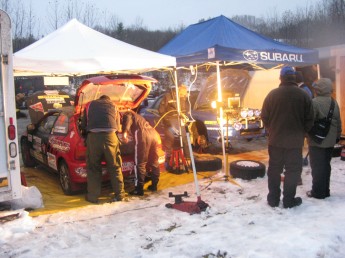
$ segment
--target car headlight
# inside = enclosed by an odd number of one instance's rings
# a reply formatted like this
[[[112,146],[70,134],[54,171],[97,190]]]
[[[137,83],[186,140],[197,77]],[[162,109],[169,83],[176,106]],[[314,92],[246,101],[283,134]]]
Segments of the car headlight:
[[[242,118],[246,118],[248,115],[248,111],[246,110],[241,110],[241,114],[240,112]]]
[[[254,111],[255,116],[258,117],[261,115],[261,110],[258,109]]]
[[[242,128],[242,124],[238,122],[236,122],[233,127],[234,127],[234,129],[238,131]]]
[[[250,108],[247,112],[248,117],[253,117],[254,115],[254,111],[251,109]]]

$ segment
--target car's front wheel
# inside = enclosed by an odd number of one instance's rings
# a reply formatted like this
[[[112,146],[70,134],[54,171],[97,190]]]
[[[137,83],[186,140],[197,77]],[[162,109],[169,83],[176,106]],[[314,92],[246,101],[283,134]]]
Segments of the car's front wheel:
[[[30,148],[29,143],[27,137],[22,137],[21,140],[21,153],[23,162],[25,167],[33,167],[37,165],[36,161],[33,158],[30,153]]]
[[[64,162],[63,160],[59,162],[59,179],[61,187],[65,195],[72,195],[74,192],[72,188],[72,185],[70,177],[69,170],[68,166],[65,161]]]

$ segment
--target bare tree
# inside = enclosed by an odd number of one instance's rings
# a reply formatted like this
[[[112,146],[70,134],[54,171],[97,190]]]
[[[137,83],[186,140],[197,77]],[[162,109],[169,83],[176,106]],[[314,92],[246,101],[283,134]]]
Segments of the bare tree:
[[[48,2],[48,8],[47,12],[48,22],[49,25],[51,30],[56,30],[60,25],[61,18],[60,11],[60,6],[61,6],[58,0],[52,0]]]
[[[11,3],[10,5],[10,0],[1,0],[0,2],[0,6],[2,10],[3,10],[9,14],[12,12]]]
[[[82,16],[80,17],[82,22],[86,25],[90,27],[94,27],[97,25],[99,17],[100,17],[99,13],[99,9],[91,3],[87,2],[84,7],[84,12]]]
[[[137,30],[148,29],[144,27],[144,25],[143,18],[139,16],[137,16],[135,20],[134,24],[133,24],[129,27],[134,30]]]

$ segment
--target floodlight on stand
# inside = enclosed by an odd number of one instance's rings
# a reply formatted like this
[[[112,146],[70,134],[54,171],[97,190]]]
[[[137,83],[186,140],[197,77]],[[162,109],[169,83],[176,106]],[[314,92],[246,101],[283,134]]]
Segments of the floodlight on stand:
[[[240,97],[238,96],[234,96],[236,97],[230,97],[226,100],[228,100],[228,108],[232,108],[235,109],[240,107]]]
[[[212,101],[211,103],[211,107],[214,109],[220,109],[218,108],[223,107],[223,103],[218,101]]]

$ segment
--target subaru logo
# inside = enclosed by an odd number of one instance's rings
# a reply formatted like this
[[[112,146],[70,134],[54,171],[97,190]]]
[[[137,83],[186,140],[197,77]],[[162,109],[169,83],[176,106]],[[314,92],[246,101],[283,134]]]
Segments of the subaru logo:
[[[258,52],[253,50],[247,50],[243,52],[243,55],[246,60],[251,61],[257,61],[258,59]]]

